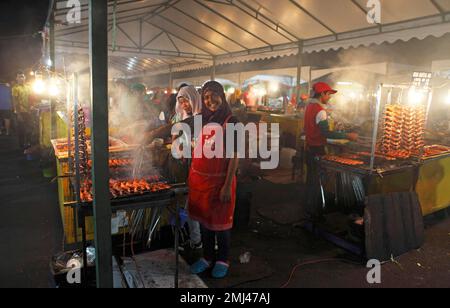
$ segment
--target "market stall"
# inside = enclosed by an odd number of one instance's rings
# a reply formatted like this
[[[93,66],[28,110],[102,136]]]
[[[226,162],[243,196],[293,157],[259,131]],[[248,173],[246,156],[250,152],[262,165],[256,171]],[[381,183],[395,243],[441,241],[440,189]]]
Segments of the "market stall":
[[[448,70],[446,65],[441,65],[440,71],[435,72],[433,78],[433,99],[428,112],[427,127],[425,134],[425,138],[427,145],[434,145],[425,149],[428,155],[422,160],[422,164],[419,171],[419,177],[416,188],[419,195],[423,210],[425,214],[430,214],[449,207],[450,203],[450,196],[447,188],[450,183],[448,147],[450,144],[450,114],[447,109],[450,103],[450,81],[447,74]]]
[[[177,183],[169,179],[159,158],[169,150],[162,144],[153,144],[143,148],[135,144],[127,144],[123,140],[109,136],[109,191],[112,207],[112,223],[111,236],[121,236],[121,248],[124,252],[130,249],[132,254],[152,245],[158,225],[163,219],[163,209],[169,209],[174,208],[175,224],[175,251],[178,251],[178,233],[181,229],[179,225],[180,204],[176,197],[186,193],[185,183]],[[92,157],[93,147],[90,136],[92,128],[88,126],[90,122],[88,118],[89,108],[83,105],[78,96],[79,90],[79,76],[75,73],[68,81],[67,103],[58,112],[59,120],[65,124],[65,133],[67,137],[51,140],[54,152],[57,159],[59,201],[65,236],[66,247],[78,247],[81,243],[83,252],[95,238],[93,182],[91,175],[96,161]],[[178,273],[176,273],[175,287],[178,285]],[[116,130],[113,126],[109,128],[111,132]],[[82,254],[85,259],[87,254]]]
[[[420,211],[420,216],[425,216],[450,206],[447,189],[442,188],[448,185],[448,163],[450,147],[426,138],[434,92],[430,82],[431,73],[414,73],[413,82],[406,85],[397,85],[381,84],[376,95],[375,111],[372,121],[372,137],[363,134],[358,143],[343,143],[329,147],[329,153],[320,160],[323,209],[330,219],[324,227],[333,234],[340,234],[357,245],[349,249],[361,254],[368,253],[371,219],[380,213],[371,212],[370,200],[379,196],[385,198],[402,193],[416,195],[417,200],[413,202]],[[412,215],[412,212],[402,209],[404,215]],[[351,247],[334,238],[342,246]],[[416,244],[408,249],[420,246],[420,239]],[[384,219],[392,214],[385,212]],[[330,139],[329,143],[336,143]]]

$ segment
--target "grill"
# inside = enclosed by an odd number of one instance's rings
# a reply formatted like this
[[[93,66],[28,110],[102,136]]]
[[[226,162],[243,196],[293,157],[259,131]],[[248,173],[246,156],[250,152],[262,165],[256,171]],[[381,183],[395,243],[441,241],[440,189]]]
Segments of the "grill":
[[[112,200],[119,199],[125,200],[131,197],[145,196],[149,194],[160,193],[171,189],[173,187],[166,182],[160,180],[160,176],[155,176],[146,179],[132,180],[110,180],[110,194]],[[89,180],[82,183],[80,191],[81,202],[93,202],[92,186],[92,182]]]
[[[370,169],[370,153],[358,152],[359,153],[354,153],[338,155],[330,155],[324,156],[321,160],[321,164],[325,167],[333,169],[336,171],[342,171],[351,172],[359,174],[367,174],[372,172],[376,172],[380,174],[384,174],[415,165],[418,160],[413,158],[407,159],[401,159],[395,158],[381,154],[376,154],[375,159],[374,169]]]

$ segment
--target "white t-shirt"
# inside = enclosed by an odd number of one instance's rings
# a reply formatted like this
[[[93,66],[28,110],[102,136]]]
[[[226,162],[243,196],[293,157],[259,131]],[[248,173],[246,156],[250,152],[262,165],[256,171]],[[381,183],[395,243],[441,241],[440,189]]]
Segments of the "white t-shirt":
[[[327,120],[328,119],[328,115],[326,111],[327,110],[323,110],[319,112],[316,117],[316,124],[320,124],[319,123]],[[314,103],[319,104],[322,108],[327,109],[327,106],[323,104],[322,105],[318,99],[311,99],[310,103]]]
[[[328,118],[327,112],[324,110],[323,110],[319,112],[316,117],[316,124],[320,124],[319,123],[327,120]]]

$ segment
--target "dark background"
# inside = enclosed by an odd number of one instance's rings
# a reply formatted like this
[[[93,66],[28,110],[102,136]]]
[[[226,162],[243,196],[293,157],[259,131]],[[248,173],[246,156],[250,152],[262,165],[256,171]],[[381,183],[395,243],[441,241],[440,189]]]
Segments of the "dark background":
[[[15,79],[15,76],[18,70],[28,70],[41,59],[42,38],[39,33],[44,27],[48,11],[49,4],[49,0],[2,0],[0,3],[0,81],[9,82]]]

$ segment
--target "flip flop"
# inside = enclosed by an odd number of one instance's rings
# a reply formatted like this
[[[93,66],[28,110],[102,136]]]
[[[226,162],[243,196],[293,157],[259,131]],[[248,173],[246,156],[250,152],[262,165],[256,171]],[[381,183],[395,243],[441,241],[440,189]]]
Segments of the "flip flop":
[[[219,261],[218,263],[217,261],[213,269],[212,274],[213,278],[217,279],[221,279],[226,277],[228,273],[229,268],[229,264],[222,262]]]
[[[201,274],[202,273],[209,269],[211,267],[211,263],[206,260],[207,259],[202,258],[191,266],[191,273],[195,275]]]

